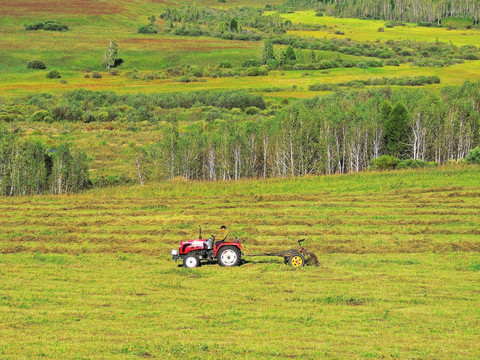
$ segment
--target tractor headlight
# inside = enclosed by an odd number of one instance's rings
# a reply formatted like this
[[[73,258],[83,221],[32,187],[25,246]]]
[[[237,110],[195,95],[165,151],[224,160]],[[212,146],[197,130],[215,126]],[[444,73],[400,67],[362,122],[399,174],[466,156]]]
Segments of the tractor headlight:
[[[178,255],[178,250],[172,250],[171,252],[172,256],[174,256]]]

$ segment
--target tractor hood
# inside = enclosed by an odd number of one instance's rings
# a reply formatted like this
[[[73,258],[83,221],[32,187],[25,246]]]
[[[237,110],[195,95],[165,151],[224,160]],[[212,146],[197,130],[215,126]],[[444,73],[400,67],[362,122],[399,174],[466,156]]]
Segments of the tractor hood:
[[[191,240],[180,242],[179,248],[180,252],[180,254],[184,254],[189,251],[194,250],[200,250],[205,248],[206,246],[206,240],[204,239],[194,239],[196,240]]]

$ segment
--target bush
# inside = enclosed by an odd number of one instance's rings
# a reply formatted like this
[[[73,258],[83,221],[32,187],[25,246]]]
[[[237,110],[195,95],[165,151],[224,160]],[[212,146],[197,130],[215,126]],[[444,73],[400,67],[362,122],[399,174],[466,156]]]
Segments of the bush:
[[[259,109],[256,107],[248,107],[245,111],[246,114],[249,115],[255,115],[259,113]]]
[[[391,170],[396,169],[400,161],[399,159],[393,156],[385,155],[383,155],[376,159],[371,160],[371,165],[373,169],[378,170]]]
[[[251,67],[247,69],[246,74],[248,76],[263,76],[268,75],[268,69],[267,69],[263,67]]]
[[[40,30],[43,29],[44,25],[44,23],[39,21],[36,22],[27,24],[24,25],[25,29],[25,30],[30,31]]]
[[[388,66],[400,66],[400,62],[396,59],[388,59],[385,61],[385,65]]]
[[[227,69],[232,68],[232,65],[230,61],[222,61],[219,65],[220,68]]]
[[[378,32],[385,32],[385,29],[383,27],[379,27],[378,30]]]
[[[25,29],[25,30],[30,31],[43,30],[41,29],[48,31],[65,31],[69,29],[70,28],[66,25],[53,21],[48,20],[44,22],[38,21],[24,25]]]
[[[50,31],[65,31],[69,29],[68,26],[54,21],[47,21],[44,23],[43,30]]]
[[[406,160],[400,161],[398,164],[397,168],[400,169],[413,169],[430,167],[439,165],[435,162],[429,162],[421,160],[407,159]]]
[[[36,112],[32,115],[30,120],[34,122],[41,122],[45,120],[45,118],[49,116],[49,112],[45,110],[41,110]]]
[[[27,68],[30,69],[46,69],[46,65],[41,61],[37,60],[32,60],[27,63]]]
[[[61,78],[61,77],[58,71],[56,70],[51,70],[51,71],[47,73],[46,77],[50,79],[56,79]]]
[[[434,26],[434,24],[430,22],[419,21],[418,24],[418,26],[426,27],[430,27]]]
[[[242,63],[242,67],[248,68],[251,67],[259,67],[261,65],[259,60],[253,59],[247,59]]]
[[[158,30],[152,26],[147,26],[143,25],[145,26],[140,26],[137,31],[137,33],[142,34],[157,34],[158,32]]]
[[[95,72],[92,74],[92,78],[98,79],[103,77],[102,76],[99,72]]]
[[[475,147],[477,148],[472,149],[469,153],[466,158],[467,163],[470,164],[480,164],[480,146]]]

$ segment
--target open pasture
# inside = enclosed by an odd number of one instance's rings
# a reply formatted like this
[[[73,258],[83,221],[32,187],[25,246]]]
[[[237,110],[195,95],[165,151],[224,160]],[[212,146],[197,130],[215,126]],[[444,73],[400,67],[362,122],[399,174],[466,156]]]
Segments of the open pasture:
[[[473,359],[478,357],[480,281],[479,167],[445,168],[437,169],[279,180],[203,183],[176,181],[149,186],[95,190],[74,196],[1,198],[0,287],[0,353],[6,358],[134,359],[139,358],[297,358],[362,359],[366,358]],[[240,268],[226,269],[211,265],[188,271],[169,261],[169,252],[180,240],[195,237],[201,223],[205,234],[213,232],[225,222],[234,234],[245,240],[244,253],[286,249],[295,246],[295,239],[306,238],[308,247],[318,254],[322,266],[316,268],[290,269],[274,258],[252,258]]]
[[[126,92],[183,91],[202,89],[257,88],[260,93],[263,87],[297,85],[299,91],[268,94],[280,97],[306,97],[314,95],[307,91],[309,85],[319,82],[334,83],[352,80],[363,80],[375,77],[393,77],[409,75],[440,76],[443,85],[458,85],[467,79],[474,80],[479,78],[478,61],[469,61],[446,68],[430,67],[412,67],[407,64],[397,67],[358,69],[334,69],[326,71],[298,71],[272,72],[268,77],[226,78],[206,78],[207,83],[178,83],[173,79],[146,81],[131,78],[127,74],[135,69],[141,72],[157,72],[176,65],[198,65],[213,68],[223,61],[228,61],[239,67],[245,59],[260,58],[262,42],[232,41],[206,37],[185,37],[163,34],[146,35],[136,33],[138,26],[148,22],[147,17],[153,14],[158,16],[169,3],[145,1],[115,4],[94,0],[86,1],[87,5],[105,13],[97,16],[93,12],[90,17],[68,6],[64,8],[54,7],[50,0],[41,0],[31,11],[25,12],[22,7],[29,5],[25,1],[0,4],[6,11],[0,18],[0,95],[7,96],[20,96],[39,90],[57,93],[77,88]],[[319,31],[293,32],[298,36],[331,37],[342,37],[362,41],[410,39],[414,40],[451,42],[456,45],[472,44],[479,45],[478,29],[468,30],[450,30],[443,28],[424,28],[409,24],[378,32],[378,27],[384,27],[384,22],[376,21],[327,17],[316,17],[312,10],[280,15],[297,23],[326,25],[327,29]],[[108,42],[114,38],[119,46],[119,57],[125,60],[118,77],[103,71],[102,57]],[[70,25],[68,32],[25,31],[23,23],[51,19]],[[348,55],[318,50],[315,55],[321,60],[348,59]],[[48,70],[26,70],[27,62],[34,59],[45,61]],[[66,85],[54,79],[46,79],[46,73],[52,69],[58,69]],[[102,71],[103,79],[85,78],[85,70]],[[235,3],[216,3],[210,5],[231,6]],[[334,35],[337,30],[346,32],[344,36]],[[53,14],[42,12],[54,8]],[[281,48],[276,45],[275,52]]]

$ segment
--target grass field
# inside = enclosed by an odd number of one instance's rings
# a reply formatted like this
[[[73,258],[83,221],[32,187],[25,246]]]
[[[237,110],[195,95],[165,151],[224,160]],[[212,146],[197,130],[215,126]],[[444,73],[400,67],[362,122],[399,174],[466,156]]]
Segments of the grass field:
[[[154,2],[144,0],[139,2],[127,1],[118,6],[96,0],[76,2],[60,9],[49,0],[37,1],[35,8],[25,11],[31,4],[27,0],[13,3],[3,0],[0,5],[4,11],[0,18],[0,96],[21,96],[38,90],[57,93],[76,88],[83,88],[124,92],[187,91],[194,89],[257,88],[261,91],[264,86],[298,85],[302,90],[294,93],[268,94],[277,97],[307,97],[313,95],[307,91],[308,86],[319,81],[331,83],[374,77],[416,75],[440,75],[443,85],[457,85],[468,79],[472,80],[479,79],[479,61],[470,61],[447,68],[423,68],[404,65],[398,68],[340,69],[324,72],[287,71],[284,75],[273,73],[267,77],[253,78],[208,78],[206,83],[177,83],[172,80],[143,81],[130,79],[126,74],[135,69],[145,72],[153,72],[177,65],[188,64],[210,66],[216,66],[222,61],[229,61],[238,67],[244,60],[260,57],[261,42],[230,41],[204,37],[182,37],[162,34],[144,35],[136,34],[137,26],[147,23],[147,17],[152,14],[159,15],[165,7],[172,5],[166,1]],[[404,27],[387,28],[382,34],[378,32],[378,27],[384,27],[384,22],[380,21],[318,17],[311,11],[281,14],[295,23],[327,25],[327,29],[319,31],[295,31],[295,35],[313,37],[340,37],[334,34],[338,29],[346,33],[342,37],[362,41],[379,41],[406,39],[451,42],[457,45],[473,44],[480,45],[479,30],[450,30],[443,28],[424,28],[408,24]],[[103,71],[103,79],[84,78],[86,69],[102,71],[102,56],[111,38],[119,43],[119,56],[126,61],[120,68],[120,75],[114,77]],[[70,26],[69,32],[25,31],[23,24],[37,20],[56,19]],[[43,71],[26,69],[27,61],[39,59],[45,62],[50,69]],[[57,79],[46,79],[46,73],[51,69],[58,69],[67,84],[61,84]],[[345,56],[338,53],[316,52],[319,59],[328,59]],[[224,5],[211,1],[202,5],[235,6],[236,2],[228,2]],[[261,0],[247,3],[242,1],[242,5],[265,5]],[[95,9],[90,17],[85,14],[88,9]]]
[[[458,163],[427,169],[296,178],[218,182],[195,182],[177,178],[156,184],[99,188],[73,195],[0,198],[0,359],[140,359],[144,358],[207,359],[480,359],[480,167]],[[48,0],[0,0],[0,111],[18,111],[28,100],[18,98],[41,92],[59,94],[80,88],[128,93],[176,92],[214,89],[245,89],[266,96],[276,110],[288,103],[275,98],[308,98],[325,93],[308,91],[308,85],[387,77],[440,76],[441,84],[428,87],[434,91],[469,80],[480,80],[479,61],[470,61],[444,68],[402,66],[364,69],[347,68],[318,71],[272,71],[265,77],[205,78],[206,82],[184,83],[172,79],[138,80],[128,74],[136,69],[145,75],[178,65],[216,66],[222,61],[229,61],[236,67],[261,54],[262,42],[230,41],[209,37],[185,37],[162,34],[141,36],[136,29],[168,7],[189,4],[222,7],[280,5],[284,0],[171,1],[167,0],[79,0],[63,2]],[[107,123],[37,122],[16,118],[6,126],[23,139],[41,141],[49,150],[65,140],[91,157],[91,177],[116,176],[136,179],[135,159],[139,147],[164,138],[162,122],[119,120]],[[286,250],[296,246],[296,240],[306,238],[305,246],[317,254],[321,267],[290,268],[279,258],[246,256],[244,265],[231,269],[209,264],[189,271],[170,259],[170,252],[180,241],[195,238],[200,224],[204,235],[214,234],[222,223],[243,241],[244,254]],[[480,46],[480,30],[454,30],[417,27],[411,24],[390,29],[381,21],[316,17],[313,11],[280,14],[294,23],[326,25],[324,30],[290,32],[301,37],[341,37],[360,41],[415,40]],[[125,60],[116,76],[103,70],[102,56],[111,38],[119,43],[119,57]],[[23,24],[39,20],[57,20],[70,26],[68,32],[25,31]],[[181,109],[180,123],[200,118],[201,108]],[[315,51],[320,60],[360,58],[335,52]],[[46,62],[48,70],[27,70],[26,63],[34,58]],[[45,77],[50,69],[58,69],[65,83]],[[264,91],[273,85],[288,91],[272,92]],[[101,71],[102,79],[93,79],[90,72]],[[452,27],[463,20],[450,19]]]
[[[480,266],[479,167],[446,167],[431,170],[316,177],[286,180],[198,183],[175,181],[148,186],[95,190],[78,195],[55,197],[46,196],[0,199],[2,217],[0,251],[0,358],[132,359],[137,358],[247,358],[361,359],[366,358],[430,359],[475,359],[479,357],[478,340],[480,336]],[[188,271],[169,260],[169,252],[180,240],[195,237],[199,223],[204,225],[204,233],[214,232],[221,223],[227,224],[234,234],[245,240],[244,253],[287,249],[294,246],[296,239],[307,238],[308,247],[318,254],[321,264],[319,268],[290,269],[275,258],[251,258],[243,267],[227,269],[212,265]]]

